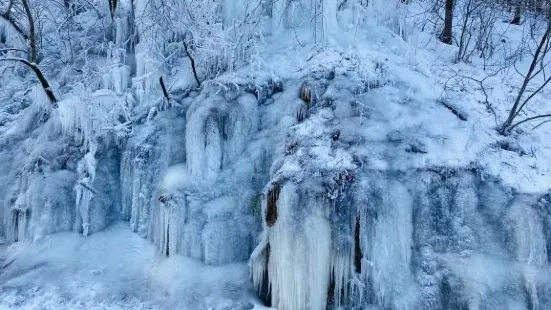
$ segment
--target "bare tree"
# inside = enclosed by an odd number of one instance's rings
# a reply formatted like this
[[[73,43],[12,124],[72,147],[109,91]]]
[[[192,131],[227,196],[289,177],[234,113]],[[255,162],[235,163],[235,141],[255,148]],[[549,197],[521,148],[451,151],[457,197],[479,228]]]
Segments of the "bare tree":
[[[453,42],[453,18],[455,2],[454,0],[446,0],[445,5],[445,11],[444,26],[442,35],[441,40],[443,43],[451,45]]]
[[[525,118],[521,120],[517,120],[519,116],[529,102],[547,86],[551,81],[551,76],[546,74],[546,69],[551,62],[547,57],[551,48],[551,20],[548,19],[551,17],[551,11],[549,11],[546,29],[541,37],[534,53],[532,59],[529,69],[524,77],[523,82],[516,97],[513,105],[505,122],[500,126],[499,131],[502,135],[507,135],[518,126],[527,122],[551,117],[551,113],[546,113]],[[538,86],[537,84],[535,89],[531,91],[528,90],[529,85],[538,79],[544,79]]]
[[[460,26],[458,46],[459,48],[456,57],[456,62],[463,61],[469,62],[476,52],[480,52],[480,55],[485,61],[492,57],[497,44],[494,39],[495,29],[495,25],[498,19],[496,12],[496,8],[485,0],[466,0],[461,2],[460,11],[460,15],[461,19]]]

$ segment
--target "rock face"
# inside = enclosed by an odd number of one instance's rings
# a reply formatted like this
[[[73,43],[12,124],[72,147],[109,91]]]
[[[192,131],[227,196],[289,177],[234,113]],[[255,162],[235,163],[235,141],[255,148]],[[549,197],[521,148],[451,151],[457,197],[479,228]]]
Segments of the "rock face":
[[[452,137],[430,126],[432,112],[454,127],[463,121],[438,104],[428,105],[422,99],[403,102],[400,96],[384,96],[385,92],[400,92],[409,87],[396,77],[376,75],[362,78],[354,74],[354,60],[342,61],[338,70],[318,66],[314,57],[310,69],[283,82],[268,80],[228,87],[204,87],[200,93],[191,93],[176,105],[136,121],[129,139],[102,141],[94,152],[80,150],[78,145],[58,134],[53,118],[25,131],[24,135],[5,138],[19,147],[0,149],[0,177],[6,186],[1,188],[0,236],[9,242],[40,237],[54,232],[73,229],[85,235],[97,232],[115,220],[128,221],[133,231],[155,243],[160,255],[184,255],[214,266],[250,260],[252,282],[263,300],[280,310],[342,308],[347,309],[551,309],[549,273],[547,267],[551,242],[551,200],[548,194],[522,194],[505,187],[496,176],[488,176],[471,157],[453,165],[440,149],[451,149],[471,132],[460,126]]]

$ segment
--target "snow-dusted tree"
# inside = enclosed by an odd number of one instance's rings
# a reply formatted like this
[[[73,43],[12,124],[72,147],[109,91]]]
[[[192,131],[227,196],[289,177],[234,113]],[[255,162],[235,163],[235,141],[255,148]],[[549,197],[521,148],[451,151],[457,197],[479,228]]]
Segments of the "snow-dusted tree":
[[[530,66],[524,77],[522,84],[517,94],[511,109],[507,118],[499,128],[499,132],[504,135],[508,135],[517,127],[528,122],[539,121],[547,122],[551,117],[551,112],[530,116],[526,115],[522,120],[517,120],[525,111],[527,106],[537,95],[542,93],[551,81],[551,77],[547,71],[551,61],[549,58],[551,47],[551,8],[548,8],[546,27],[541,37],[533,54]],[[535,88],[532,89],[528,88],[531,86]]]

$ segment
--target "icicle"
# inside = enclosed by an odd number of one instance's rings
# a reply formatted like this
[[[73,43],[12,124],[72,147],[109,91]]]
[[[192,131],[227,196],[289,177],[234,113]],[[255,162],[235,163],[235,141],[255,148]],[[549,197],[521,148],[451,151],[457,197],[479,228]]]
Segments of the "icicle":
[[[76,190],[77,223],[76,221],[77,230],[82,229],[82,236],[88,236],[90,232],[90,205],[93,195],[90,189],[91,187],[91,177],[85,177],[79,181],[75,188]]]
[[[546,240],[543,231],[543,225],[537,212],[524,201],[520,197],[510,208],[508,212],[507,219],[509,223],[508,227],[512,235],[515,254],[518,261],[530,266],[542,267],[547,265],[547,255]]]
[[[135,152],[127,151],[123,153],[121,161],[120,169],[121,191],[121,216],[123,220],[130,220],[132,207],[134,168],[133,162],[134,158],[133,153]]]
[[[116,17],[115,21],[116,25],[116,36],[115,41],[116,47],[123,49],[125,48],[126,42],[128,40],[130,32],[129,29],[129,23],[126,17]]]
[[[250,272],[252,276],[253,284],[257,292],[261,292],[261,289],[264,282],[267,269],[268,258],[267,254],[268,240],[268,235],[266,230],[263,230],[260,237],[260,242],[251,254],[249,262]]]
[[[238,100],[239,104],[230,111],[225,125],[226,129],[226,141],[224,144],[224,156],[223,165],[226,166],[235,161],[243,151],[251,135],[255,133],[258,129],[258,102],[253,95],[240,96]]]
[[[132,177],[131,182],[131,196],[130,219],[130,225],[133,231],[137,231],[140,217],[140,208],[143,207],[143,203],[145,199],[143,199],[142,186],[143,173],[144,169],[144,165],[142,161],[138,159],[139,160],[134,160],[134,164]]]
[[[287,26],[287,9],[289,4],[289,0],[279,0],[273,2],[272,11],[272,34],[281,33]]]
[[[204,102],[198,101],[196,105],[190,107],[187,114],[186,135],[186,153],[188,169],[191,177],[198,182],[212,182],[217,176],[222,164],[223,143],[220,130],[221,124],[224,118],[224,102],[220,101],[214,102]]]
[[[349,287],[348,283],[350,278],[353,273],[353,260],[354,258],[353,247],[349,247],[351,248],[337,250],[333,249],[331,253],[331,266],[332,278],[334,285],[333,295],[335,307],[339,307],[343,302],[343,297],[347,298],[349,295],[348,289]]]
[[[75,202],[77,218],[75,225],[75,230],[82,230],[83,236],[88,236],[90,232],[90,209],[92,200],[94,196],[93,183],[95,177],[97,162],[95,158],[95,154],[97,150],[97,144],[91,142],[89,152],[78,162],[77,171],[78,180],[75,186],[76,196],[76,200]]]
[[[178,216],[177,208],[185,208],[185,205],[182,205],[177,202],[174,196],[170,196],[166,194],[159,198],[160,201],[159,206],[159,220],[157,236],[159,238],[157,242],[158,248],[161,255],[169,256],[178,253],[179,235],[180,235],[179,228],[179,221],[185,221],[185,219]]]
[[[513,203],[508,212],[507,217],[508,228],[513,240],[513,249],[517,259],[522,265],[521,270],[523,283],[533,309],[539,309],[539,300],[535,275],[539,272],[538,268],[547,266],[547,251],[546,240],[543,228],[543,224],[538,213],[528,203],[528,198],[520,197]]]
[[[205,149],[204,158],[205,162],[204,173],[203,177],[207,180],[213,181],[216,178],[221,167],[222,157],[222,145],[220,129],[219,122],[216,115],[208,117],[205,123]]]
[[[144,43],[140,43],[136,48],[137,51],[135,55],[136,61],[136,77],[132,79],[132,83],[138,95],[139,101],[142,102],[155,90],[157,89],[159,74],[157,71],[154,60],[150,58],[147,47]]]
[[[11,222],[8,226],[7,236],[9,241],[21,241],[26,238],[27,226],[28,208],[29,208],[27,199],[28,179],[29,175],[24,172],[19,176],[18,185],[18,191],[19,193],[11,208],[9,209],[10,213],[7,218],[11,218]]]
[[[362,242],[362,251],[367,254],[370,259],[370,263],[362,266],[362,273],[369,272],[377,298],[377,303],[382,306],[392,305],[401,309],[397,304],[405,304],[409,302],[400,300],[407,298],[406,290],[410,287],[412,279],[410,269],[411,253],[413,240],[412,209],[412,200],[406,188],[396,181],[388,181],[384,180],[380,187],[375,188],[383,197],[379,200],[369,202],[377,204],[378,215],[374,223],[372,236],[366,234],[367,225],[362,225],[363,237],[367,239]]]
[[[130,83],[130,70],[128,66],[121,65],[115,64],[108,72],[103,75],[103,87],[112,91],[118,95],[122,95]]]
[[[339,26],[337,20],[337,0],[321,0],[325,2],[323,6],[324,33],[327,34],[339,33]]]
[[[184,235],[183,228],[187,220],[187,213],[188,209],[186,197],[181,194],[180,190],[186,189],[190,190],[191,184],[190,179],[188,175],[187,168],[183,163],[168,167],[158,186],[158,195],[156,198],[158,205],[153,221],[153,239],[161,255],[169,256],[177,253],[186,254],[181,252],[180,246],[182,237]]]
[[[277,203],[278,211],[278,219],[268,231],[268,241],[270,245],[270,258],[268,262],[268,272],[271,289],[272,305],[281,310],[307,309],[314,310],[325,310],[327,301],[327,288],[329,287],[330,269],[331,228],[329,222],[323,214],[323,206],[314,206],[313,212],[307,215],[302,225],[295,217],[297,210],[303,206],[298,206],[299,196],[295,185],[288,183],[283,186]],[[260,268],[255,276],[259,279]]]
[[[52,107],[52,104],[50,100],[46,94],[43,88],[39,85],[34,85],[32,88],[31,92],[32,96],[32,101],[37,107],[43,111],[51,111]]]

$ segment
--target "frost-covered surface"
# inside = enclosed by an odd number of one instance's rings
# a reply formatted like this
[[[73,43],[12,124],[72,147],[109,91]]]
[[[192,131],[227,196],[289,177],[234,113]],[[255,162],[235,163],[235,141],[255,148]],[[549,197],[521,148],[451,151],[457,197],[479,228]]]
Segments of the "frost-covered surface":
[[[20,243],[0,248],[0,262],[8,267],[4,268],[0,274],[1,283],[0,292],[0,309],[103,309],[107,310],[124,309],[206,309],[215,304],[217,309],[252,309],[252,296],[248,290],[247,269],[244,263],[231,264],[220,267],[209,267],[196,260],[180,256],[166,258],[157,256],[154,246],[131,231],[126,224],[118,223],[103,231],[85,238],[73,233],[62,233],[50,236],[32,244]]]
[[[412,20],[401,18],[412,6],[373,0],[368,7],[361,1],[321,1],[319,5],[257,6],[250,13],[263,22],[242,25],[244,2],[223,1],[224,7],[196,2],[193,11],[209,18],[195,20],[187,15],[157,17],[145,1],[138,1],[133,13],[125,2],[117,15],[115,37],[81,69],[88,80],[71,84],[72,73],[52,79],[59,84],[60,101],[54,109],[36,86],[27,99],[21,79],[0,78],[8,86],[0,95],[8,104],[2,107],[0,133],[0,275],[0,307],[19,309],[43,305],[48,309],[261,309],[260,299],[280,310],[321,309],[334,306],[349,309],[551,309],[549,261],[551,246],[551,152],[549,123],[531,131],[528,126],[506,138],[496,133],[496,121],[504,120],[512,94],[506,89],[522,81],[505,71],[485,81],[495,115],[484,105],[482,90],[471,80],[454,82],[454,73],[482,79],[486,74],[478,64],[452,64],[454,48],[431,41],[428,33],[414,34]],[[189,34],[195,38],[200,78],[207,80],[198,88],[190,70],[189,60],[178,46]],[[143,40],[130,48],[131,30],[127,20],[133,14],[138,16],[135,27]],[[163,76],[170,91],[170,99],[163,98],[158,81]],[[546,93],[535,98],[534,111],[544,111]],[[180,29],[187,25],[192,33],[163,33],[167,29]],[[513,46],[521,29],[512,29],[510,42]]]

